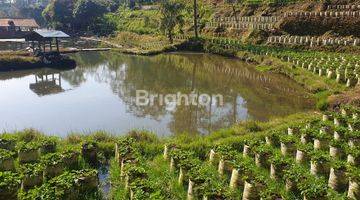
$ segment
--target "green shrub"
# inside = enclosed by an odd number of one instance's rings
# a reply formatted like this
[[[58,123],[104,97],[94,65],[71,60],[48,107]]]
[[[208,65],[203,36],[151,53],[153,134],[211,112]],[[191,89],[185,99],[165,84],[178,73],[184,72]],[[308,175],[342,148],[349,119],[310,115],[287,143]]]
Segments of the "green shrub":
[[[258,124],[256,121],[249,121],[244,124],[246,130],[248,130],[250,132],[257,132],[262,131],[262,129]]]

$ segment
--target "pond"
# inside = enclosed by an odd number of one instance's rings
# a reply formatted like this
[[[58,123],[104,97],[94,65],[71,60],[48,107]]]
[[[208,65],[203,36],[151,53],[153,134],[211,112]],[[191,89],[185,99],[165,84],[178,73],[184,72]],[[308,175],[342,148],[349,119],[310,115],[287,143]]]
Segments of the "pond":
[[[159,135],[175,134],[184,132],[206,134],[214,130],[228,127],[240,121],[250,119],[265,121],[273,117],[285,116],[294,113],[307,110],[313,108],[313,101],[303,88],[288,78],[278,74],[257,71],[254,66],[238,60],[209,54],[183,53],[171,53],[148,57],[127,55],[110,52],[86,52],[70,55],[77,61],[78,65],[76,69],[65,71],[43,69],[0,73],[0,131],[7,131],[21,130],[25,128],[35,128],[47,134],[53,134],[64,136],[72,132],[88,133],[100,130],[106,131],[116,134],[124,134],[132,129],[154,131]],[[144,90],[151,94],[176,94],[180,92],[184,94],[208,94],[214,102],[207,105],[179,104],[170,101],[160,104],[158,100],[154,104],[140,105],[136,102],[136,94],[138,90]],[[222,95],[223,104],[213,98],[217,95]]]

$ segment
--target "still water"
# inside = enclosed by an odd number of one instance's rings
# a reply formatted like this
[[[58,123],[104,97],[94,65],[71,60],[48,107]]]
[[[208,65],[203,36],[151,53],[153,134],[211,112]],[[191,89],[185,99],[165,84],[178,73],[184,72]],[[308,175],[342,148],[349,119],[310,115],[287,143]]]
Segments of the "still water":
[[[64,71],[45,69],[0,73],[0,131],[8,131],[21,130],[25,128],[34,128],[46,133],[64,136],[71,132],[87,133],[99,130],[103,130],[117,134],[123,134],[133,129],[154,131],[159,135],[166,135],[184,132],[205,134],[218,129],[228,127],[237,122],[248,119],[264,121],[272,117],[283,116],[312,108],[312,101],[301,87],[286,77],[272,73],[256,71],[252,65],[233,59],[207,54],[181,53],[174,53],[148,57],[126,55],[108,52],[88,52],[70,55],[77,61],[78,67],[72,70]],[[161,105],[156,102],[152,105],[142,106],[137,105],[135,99],[137,90],[145,90],[152,94],[174,94],[178,92],[188,94],[192,92],[196,94],[223,95],[224,105],[213,103],[207,106],[179,105],[172,103]]]

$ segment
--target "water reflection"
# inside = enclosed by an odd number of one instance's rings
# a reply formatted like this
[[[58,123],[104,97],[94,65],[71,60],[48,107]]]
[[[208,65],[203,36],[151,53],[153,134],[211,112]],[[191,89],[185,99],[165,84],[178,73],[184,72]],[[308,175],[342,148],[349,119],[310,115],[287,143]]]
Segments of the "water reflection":
[[[39,96],[50,94],[56,97],[46,100],[47,105],[61,95],[62,101],[58,106],[65,106],[70,107],[73,114],[86,116],[86,120],[73,118],[69,124],[57,127],[51,126],[44,123],[32,125],[51,132],[89,130],[105,129],[109,131],[122,133],[134,128],[143,128],[152,130],[162,134],[185,132],[205,134],[213,130],[229,126],[244,119],[268,120],[271,116],[282,116],[307,109],[312,106],[312,101],[306,97],[306,92],[299,86],[285,77],[269,73],[261,73],[254,70],[253,66],[239,61],[206,54],[166,54],[150,57],[132,56],[107,52],[99,53],[81,53],[72,55],[77,61],[79,67],[70,71],[44,73],[39,76],[39,72],[29,72],[35,75],[35,83],[30,83],[30,88]],[[226,105],[220,106],[214,104],[206,106],[192,106],[181,105],[169,110],[169,105],[163,105],[156,103],[151,106],[139,106],[135,104],[136,90],[146,90],[153,94],[175,94],[179,92],[186,94],[193,92],[197,94],[205,93],[211,95],[222,94]],[[19,76],[14,73],[0,74],[0,80],[4,77],[14,77]],[[69,117],[69,113],[60,113],[60,117]],[[80,104],[70,104],[76,100],[84,103]],[[106,113],[101,118],[96,115],[102,112]],[[66,90],[73,90],[68,93],[60,93]],[[12,112],[23,112],[15,108]],[[0,84],[8,82],[1,80]],[[66,88],[62,88],[62,81]],[[23,127],[20,123],[16,127]],[[29,77],[25,73],[24,77]],[[11,83],[8,87],[12,87]]]
[[[55,72],[51,73],[39,74],[34,75],[35,79],[35,83],[31,83],[29,87],[31,90],[39,96],[43,96],[47,95],[60,93],[66,91],[62,88],[61,83],[61,76],[60,72],[58,73],[53,73]]]

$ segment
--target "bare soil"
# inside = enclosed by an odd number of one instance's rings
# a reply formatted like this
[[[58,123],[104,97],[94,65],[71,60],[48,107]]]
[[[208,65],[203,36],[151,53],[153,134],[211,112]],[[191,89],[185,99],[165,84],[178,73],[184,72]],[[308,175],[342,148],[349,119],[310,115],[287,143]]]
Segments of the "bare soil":
[[[330,96],[329,98],[329,102],[330,108],[335,109],[337,109],[341,104],[352,105],[359,107],[360,107],[360,86],[358,86],[353,89],[346,91],[340,94]]]

